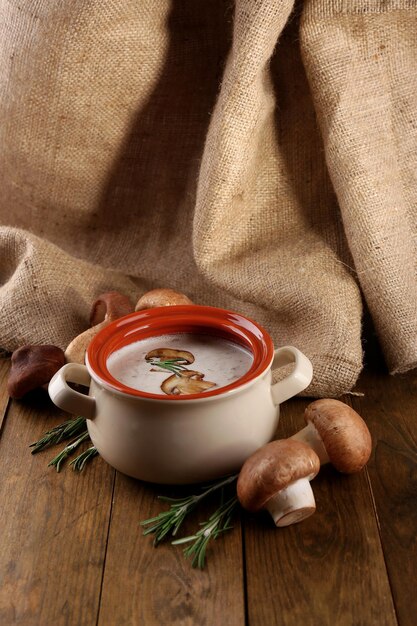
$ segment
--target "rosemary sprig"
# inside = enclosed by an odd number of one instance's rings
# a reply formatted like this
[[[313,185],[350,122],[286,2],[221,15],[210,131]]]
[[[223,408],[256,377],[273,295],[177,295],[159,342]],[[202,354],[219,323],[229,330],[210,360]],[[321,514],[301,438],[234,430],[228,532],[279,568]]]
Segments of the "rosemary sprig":
[[[64,460],[83,442],[90,438],[86,426],[86,420],[83,416],[68,420],[61,424],[46,432],[40,440],[30,445],[34,449],[30,452],[34,454],[46,448],[68,439],[74,440],[68,445],[57,455],[53,458],[47,466],[55,466],[58,473]],[[96,448],[92,446],[77,456],[70,464],[73,470],[81,472],[87,463],[91,461],[98,453]]]
[[[148,361],[151,366],[161,368],[161,370],[166,370],[178,375],[183,371],[188,369],[185,366],[179,363],[181,360],[179,357],[174,359],[160,360],[155,359],[151,359]]]
[[[143,531],[143,535],[154,534],[154,545],[157,545],[170,534],[175,537],[185,518],[202,500],[215,491],[229,485],[237,479],[237,475],[233,475],[211,484],[201,493],[182,498],[171,498],[159,495],[159,499],[171,504],[170,508],[154,517],[141,522],[141,526],[149,526]]]
[[[219,507],[209,518],[206,522],[199,523],[202,527],[196,534],[172,541],[172,545],[179,545],[192,542],[192,544],[184,549],[184,553],[186,557],[192,558],[192,567],[197,567],[203,570],[205,563],[207,546],[211,539],[216,539],[221,534],[233,528],[230,523],[234,512],[238,504],[237,496],[233,496]]]
[[[67,457],[71,455],[74,450],[84,441],[89,438],[88,432],[87,431],[68,445],[55,457],[49,462],[48,466],[52,466],[55,467],[57,472],[60,472],[61,465]]]
[[[73,460],[69,464],[74,471],[82,472],[86,464],[93,458],[98,454],[98,450],[93,446],[84,451]]]
[[[34,449],[30,453],[35,454],[46,448],[59,443],[62,441],[66,440],[87,432],[86,425],[86,419],[83,417],[77,417],[77,418],[69,420],[61,424],[46,432],[40,440],[29,445]]]

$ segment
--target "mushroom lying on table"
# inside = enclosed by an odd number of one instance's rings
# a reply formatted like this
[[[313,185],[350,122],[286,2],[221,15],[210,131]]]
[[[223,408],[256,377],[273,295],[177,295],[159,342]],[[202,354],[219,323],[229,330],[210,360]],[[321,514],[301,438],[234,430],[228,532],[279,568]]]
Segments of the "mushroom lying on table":
[[[246,460],[240,472],[237,484],[237,493],[239,501],[245,509],[255,512],[262,509],[268,510],[277,526],[282,527],[298,522],[313,514],[316,509],[314,495],[309,482],[315,477],[320,468],[320,460],[314,451],[304,443],[292,440],[277,440],[269,443],[259,449]]]
[[[90,327],[93,327],[105,321],[112,321],[133,312],[133,305],[128,297],[116,291],[112,291],[100,295],[93,303],[90,314]]]
[[[119,292],[114,291],[101,294],[93,303],[90,315],[90,322],[92,326],[72,340],[65,351],[65,357],[68,362],[84,363],[86,349],[93,338],[101,329],[107,326],[112,322],[132,312],[133,308],[132,304],[128,298]]]
[[[358,413],[349,406],[340,401],[332,399],[322,399],[309,404],[305,410],[304,416],[307,426],[289,439],[295,441],[304,442],[314,450],[320,459],[321,464],[330,463],[339,471],[345,473],[354,473],[360,471],[368,461],[371,453],[372,445],[371,436],[365,423]]]
[[[11,358],[11,367],[9,375],[7,388],[10,396],[15,399],[19,399],[31,391],[38,388],[42,387],[48,383],[56,372],[65,364],[65,358],[64,353],[60,348],[53,345],[27,345],[19,348],[14,351]]]
[[[167,306],[180,305],[188,305],[193,303],[186,295],[170,289],[159,288],[147,292],[143,294],[136,304],[135,311],[139,311],[145,309]]]

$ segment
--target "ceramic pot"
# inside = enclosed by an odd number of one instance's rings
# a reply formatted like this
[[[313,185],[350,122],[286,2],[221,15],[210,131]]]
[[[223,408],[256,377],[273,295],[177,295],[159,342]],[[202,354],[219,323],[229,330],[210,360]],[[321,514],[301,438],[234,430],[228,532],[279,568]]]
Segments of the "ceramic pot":
[[[274,349],[271,337],[259,324],[241,314],[217,308],[194,305],[185,305],[150,309],[130,314],[112,323],[97,334],[87,348],[86,365],[70,363],[63,366],[49,383],[49,396],[57,406],[72,413],[86,417],[89,434],[100,455],[113,467],[130,476],[149,482],[179,484],[206,481],[238,470],[249,455],[273,438],[279,420],[279,404],[308,387],[312,377],[312,366],[307,357],[294,347],[287,346]],[[253,354],[253,364],[245,375],[226,386],[191,395],[164,395],[148,393],[128,387],[113,377],[107,369],[107,359],[115,351],[141,339],[180,332],[207,334],[230,340],[242,345]],[[273,385],[271,369],[293,363],[294,367],[288,376]],[[89,387],[89,396],[71,389],[67,382],[78,383]]]

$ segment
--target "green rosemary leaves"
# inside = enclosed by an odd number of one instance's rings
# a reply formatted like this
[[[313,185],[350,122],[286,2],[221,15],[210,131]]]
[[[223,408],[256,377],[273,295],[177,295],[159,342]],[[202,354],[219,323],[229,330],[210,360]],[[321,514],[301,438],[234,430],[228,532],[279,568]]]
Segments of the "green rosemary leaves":
[[[233,528],[231,521],[238,504],[237,496],[233,496],[219,507],[209,518],[206,522],[200,523],[201,528],[193,535],[178,539],[173,541],[171,545],[178,545],[188,543],[192,543],[183,550],[186,557],[192,558],[192,566],[203,569],[205,564],[207,546],[211,539],[216,539],[221,534]]]
[[[60,453],[49,462],[48,466],[52,466],[55,467],[57,472],[60,472],[61,465],[66,458],[71,455],[74,450],[84,441],[90,437],[87,431],[84,434],[77,438],[63,449]]]
[[[182,364],[183,360],[177,358],[175,359],[166,359],[162,360],[154,359],[148,359],[149,364],[155,368],[160,368],[159,371],[168,371],[177,375],[180,375],[181,372],[188,369]]]
[[[224,502],[225,488],[237,480],[237,474],[211,484],[199,494],[177,499],[160,496],[160,500],[170,503],[170,508],[155,517],[142,521],[140,525],[148,527],[144,530],[144,535],[153,534],[155,546],[170,535],[175,537],[184,520],[196,507],[200,502],[215,491],[221,490],[220,504],[207,521],[200,524],[201,528],[195,534],[172,541],[173,546],[188,543],[192,544],[183,549],[185,556],[192,558],[192,566],[202,569],[205,563],[207,546],[211,539],[215,539],[221,534],[232,528],[231,521],[238,504],[237,497],[234,495]]]
[[[31,444],[32,454],[36,454],[46,448],[60,443],[65,440],[72,439],[70,443],[49,462],[48,466],[55,467],[57,472],[59,472],[64,461],[85,441],[89,440],[89,436],[86,424],[86,419],[82,417],[76,417],[61,424],[46,432],[40,440]],[[87,463],[99,453],[95,447],[90,447],[75,458],[70,464],[73,470],[81,472]]]
[[[70,439],[81,434],[82,433],[87,432],[86,419],[82,417],[76,417],[78,418],[71,419],[61,424],[46,432],[40,440],[29,445],[34,449],[30,453],[35,454],[46,448],[59,443],[65,440]]]
[[[94,446],[90,447],[75,458],[75,459],[71,461],[69,465],[72,466],[73,470],[81,472],[84,468],[87,463],[98,454],[98,450]]]

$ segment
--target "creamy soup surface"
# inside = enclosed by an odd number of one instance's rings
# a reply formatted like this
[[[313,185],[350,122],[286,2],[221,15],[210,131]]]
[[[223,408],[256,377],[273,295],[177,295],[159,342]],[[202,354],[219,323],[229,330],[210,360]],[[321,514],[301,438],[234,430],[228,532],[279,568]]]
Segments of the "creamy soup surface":
[[[242,346],[231,341],[209,335],[199,334],[178,333],[144,339],[124,347],[111,354],[107,361],[107,368],[111,375],[128,387],[150,393],[165,395],[185,395],[204,392],[228,385],[243,376],[251,367],[253,360],[252,354]]]

